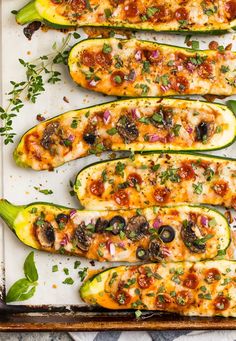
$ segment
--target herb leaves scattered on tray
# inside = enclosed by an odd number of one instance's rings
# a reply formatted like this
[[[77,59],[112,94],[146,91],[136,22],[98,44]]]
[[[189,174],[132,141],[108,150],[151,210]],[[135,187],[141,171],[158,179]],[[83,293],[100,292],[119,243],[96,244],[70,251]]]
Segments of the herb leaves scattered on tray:
[[[34,260],[34,252],[31,252],[27,257],[24,263],[24,270],[25,278],[20,279],[13,284],[10,288],[7,294],[6,299],[6,303],[8,303],[18,301],[24,301],[30,299],[35,294],[38,278],[38,273]]]
[[[24,61],[23,59],[19,59],[19,63],[24,67],[26,79],[20,82],[11,81],[12,89],[8,94],[8,104],[6,108],[0,107],[0,118],[2,121],[2,125],[0,128],[0,134],[4,139],[5,144],[13,143],[14,136],[16,135],[13,131],[13,119],[20,111],[24,106],[24,100],[25,96],[31,103],[36,103],[38,95],[45,91],[45,83],[49,83],[54,84],[61,81],[61,73],[55,69],[55,66],[59,64],[65,64],[66,66],[69,50],[69,43],[73,34],[68,34],[68,37],[62,39],[62,43],[59,48],[55,42],[52,47],[53,52],[49,53],[48,55],[44,55],[31,62]]]

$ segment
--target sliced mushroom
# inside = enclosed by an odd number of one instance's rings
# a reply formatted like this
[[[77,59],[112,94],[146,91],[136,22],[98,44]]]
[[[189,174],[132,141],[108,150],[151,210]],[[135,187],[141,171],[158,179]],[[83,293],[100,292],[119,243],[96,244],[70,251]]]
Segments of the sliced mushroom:
[[[60,124],[58,123],[60,122],[53,122],[49,124],[48,124],[45,129],[43,133],[43,136],[40,143],[45,149],[50,150],[52,145],[54,144],[52,137],[53,134],[57,133]]]
[[[154,114],[151,118],[151,122],[155,127],[159,128],[164,126],[169,127],[171,127],[173,124],[173,110],[170,108],[160,107]]]
[[[198,141],[202,141],[202,142],[206,140],[213,134],[213,131],[214,127],[212,123],[202,121],[202,122],[198,124],[199,125],[195,128],[196,140]]]
[[[183,224],[181,230],[181,234],[183,241],[185,245],[191,252],[196,253],[204,253],[206,250],[206,244],[204,243],[198,243],[199,239],[200,238],[196,235],[194,227],[197,228],[195,224],[191,221],[187,221],[187,222]]]
[[[89,250],[90,242],[91,241],[90,237],[86,234],[86,230],[85,229],[86,227],[84,222],[82,222],[77,228],[74,235],[73,240],[74,241],[76,242],[76,246],[81,249],[81,250],[86,252],[87,251]]]
[[[144,216],[140,215],[136,215],[130,219],[125,229],[126,236],[130,239],[133,240],[138,240],[148,233],[149,225],[149,224]]]
[[[53,226],[50,223],[50,222],[42,220],[43,219],[39,218],[36,220],[35,227],[35,233],[38,240],[41,246],[45,248],[49,248],[52,247],[55,241],[55,234]]]
[[[121,231],[125,228],[126,224],[126,222],[124,218],[120,216],[115,216],[110,220],[109,225],[110,229],[111,227],[111,231],[114,235],[118,235],[120,232]]]
[[[123,115],[122,115],[118,121],[116,125],[116,128],[119,134],[123,139],[126,142],[124,143],[129,143],[137,139],[139,135],[139,132],[135,124],[131,118],[127,116]]]
[[[149,253],[149,259],[153,261],[162,261],[164,257],[162,252],[161,247],[160,241],[156,240],[152,240],[149,245],[148,251]]]
[[[95,228],[95,232],[97,233],[101,233],[106,232],[105,229],[109,226],[109,222],[108,220],[104,220],[100,218],[98,218],[97,222],[96,220]]]

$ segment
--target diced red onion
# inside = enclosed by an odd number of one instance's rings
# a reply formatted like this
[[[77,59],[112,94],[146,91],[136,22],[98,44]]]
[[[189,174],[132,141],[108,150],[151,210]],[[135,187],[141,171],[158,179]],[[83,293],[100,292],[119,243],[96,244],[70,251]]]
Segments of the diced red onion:
[[[138,109],[134,108],[136,109],[133,109],[131,110],[132,118],[135,119],[135,120],[140,118],[141,116],[141,115]]]
[[[164,247],[166,246],[162,247],[161,251],[164,257],[169,257],[171,255],[171,251],[166,247]]]
[[[178,71],[182,71],[183,69],[183,65],[178,65],[177,68]]]
[[[160,141],[158,142],[164,143],[166,142],[166,138],[160,136],[156,134],[149,134],[148,136],[149,142],[155,142]]]
[[[160,54],[161,53],[157,50],[156,50],[152,52],[152,55],[151,53],[152,58],[156,59],[159,58]]]
[[[74,141],[75,137],[74,135],[70,134],[68,138],[69,141],[72,142]]]
[[[92,79],[89,83],[90,86],[95,87],[98,83],[98,81],[93,80]]]
[[[161,85],[161,87],[160,87],[163,92],[165,92],[169,90],[171,86],[171,84],[166,85],[168,86]]]
[[[136,61],[141,61],[142,57],[142,53],[139,49],[135,54],[135,57]]]
[[[125,245],[124,242],[120,242],[116,245],[119,247],[125,249]]]
[[[66,246],[68,244],[69,240],[68,236],[66,233],[65,235],[60,243],[61,246]]]
[[[189,61],[186,65],[187,70],[192,73],[196,68],[196,66],[190,62]]]
[[[107,241],[106,245],[109,252],[111,256],[114,256],[116,252],[115,246],[114,243],[110,242],[112,241]]]
[[[208,218],[204,216],[201,216],[201,224],[204,226],[208,226]]]
[[[111,118],[111,114],[109,110],[108,109],[106,110],[105,111],[103,115],[103,119],[105,124],[107,124],[109,122]]]
[[[71,210],[69,214],[70,218],[71,218],[78,212],[74,209],[72,210]]]
[[[190,135],[193,131],[193,128],[189,126],[187,127],[187,131]]]
[[[156,219],[155,219],[153,223],[153,227],[154,229],[158,229],[161,225],[162,223],[160,219],[158,218]]]

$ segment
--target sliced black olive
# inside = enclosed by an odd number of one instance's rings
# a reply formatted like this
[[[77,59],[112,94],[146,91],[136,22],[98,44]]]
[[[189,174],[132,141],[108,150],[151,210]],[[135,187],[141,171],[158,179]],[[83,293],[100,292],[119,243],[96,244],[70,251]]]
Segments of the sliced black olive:
[[[171,226],[167,225],[162,225],[158,230],[158,234],[160,239],[165,243],[168,243],[173,241],[175,237],[175,231]]]
[[[53,226],[47,221],[41,220],[41,218],[40,218],[36,220],[35,227],[35,232],[38,240],[42,247],[48,248],[53,246],[53,245],[55,241],[55,234]]]
[[[151,122],[154,126],[158,127],[165,126],[172,126],[173,124],[173,113],[172,109],[161,107],[156,111],[151,118]]]
[[[97,233],[101,233],[106,232],[106,228],[109,226],[109,222],[108,220],[104,220],[100,218],[98,218],[97,222],[96,220],[95,228],[95,232]]]
[[[138,259],[145,260],[148,258],[148,250],[144,249],[143,247],[139,246],[136,251],[136,256]]]
[[[194,223],[191,221],[185,221],[181,229],[181,234],[183,241],[185,245],[191,252],[196,253],[204,253],[206,250],[206,244],[204,243],[198,243],[199,239],[196,235],[193,228],[194,228]]]
[[[118,235],[120,232],[121,231],[125,228],[126,224],[126,222],[124,218],[120,216],[115,216],[110,220],[109,224],[109,228],[111,228],[111,232],[115,235]]]
[[[149,259],[155,261],[160,261],[164,258],[162,253],[161,248],[160,242],[156,240],[152,240],[149,245],[148,251],[149,253]]]
[[[81,223],[77,228],[74,235],[73,241],[77,242],[76,243],[76,246],[82,250],[83,251],[88,251],[90,244],[90,240],[91,240],[87,234],[86,235],[85,224],[83,223]]]
[[[69,216],[65,214],[64,214],[60,213],[62,214],[58,214],[56,218],[56,221],[60,229],[63,229],[69,220]]]
[[[139,135],[139,132],[135,124],[132,119],[127,116],[123,116],[125,115],[121,116],[116,125],[116,128],[119,134],[123,139],[126,142],[124,143],[129,143],[137,139]]]
[[[196,135],[196,140],[198,141],[202,141],[206,140],[209,134],[209,124],[205,122],[201,122],[195,129]]]
[[[95,143],[96,139],[96,135],[93,133],[85,133],[83,136],[84,141],[88,144],[91,145],[93,145]]]
[[[40,143],[45,149],[50,150],[51,147],[54,143],[51,137],[52,137],[53,134],[57,133],[57,131],[59,127],[59,122],[53,122],[49,124],[48,124],[43,133],[43,136]]]
[[[136,215],[130,219],[125,229],[126,236],[130,239],[133,240],[137,240],[141,239],[144,235],[148,233],[149,225],[149,224],[144,216],[140,215]]]

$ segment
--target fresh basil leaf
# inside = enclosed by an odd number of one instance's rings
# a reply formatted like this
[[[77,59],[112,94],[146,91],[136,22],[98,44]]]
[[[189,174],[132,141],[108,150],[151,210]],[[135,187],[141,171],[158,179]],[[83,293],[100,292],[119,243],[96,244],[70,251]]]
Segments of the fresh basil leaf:
[[[27,279],[31,282],[36,282],[38,279],[38,273],[35,265],[34,258],[34,252],[32,251],[27,257],[24,264],[24,272]]]
[[[23,293],[18,300],[19,301],[24,301],[29,299],[34,296],[36,290],[36,286],[34,285],[27,293]]]
[[[6,299],[6,303],[7,303],[24,300],[24,299],[22,299],[22,294],[23,296],[23,298],[30,293],[28,291],[31,286],[32,288],[32,283],[27,280],[26,278],[22,278],[14,283],[10,288],[7,294]],[[31,296],[26,298],[25,299],[27,299],[29,298],[33,296]],[[32,290],[33,289],[29,290],[32,291]]]

